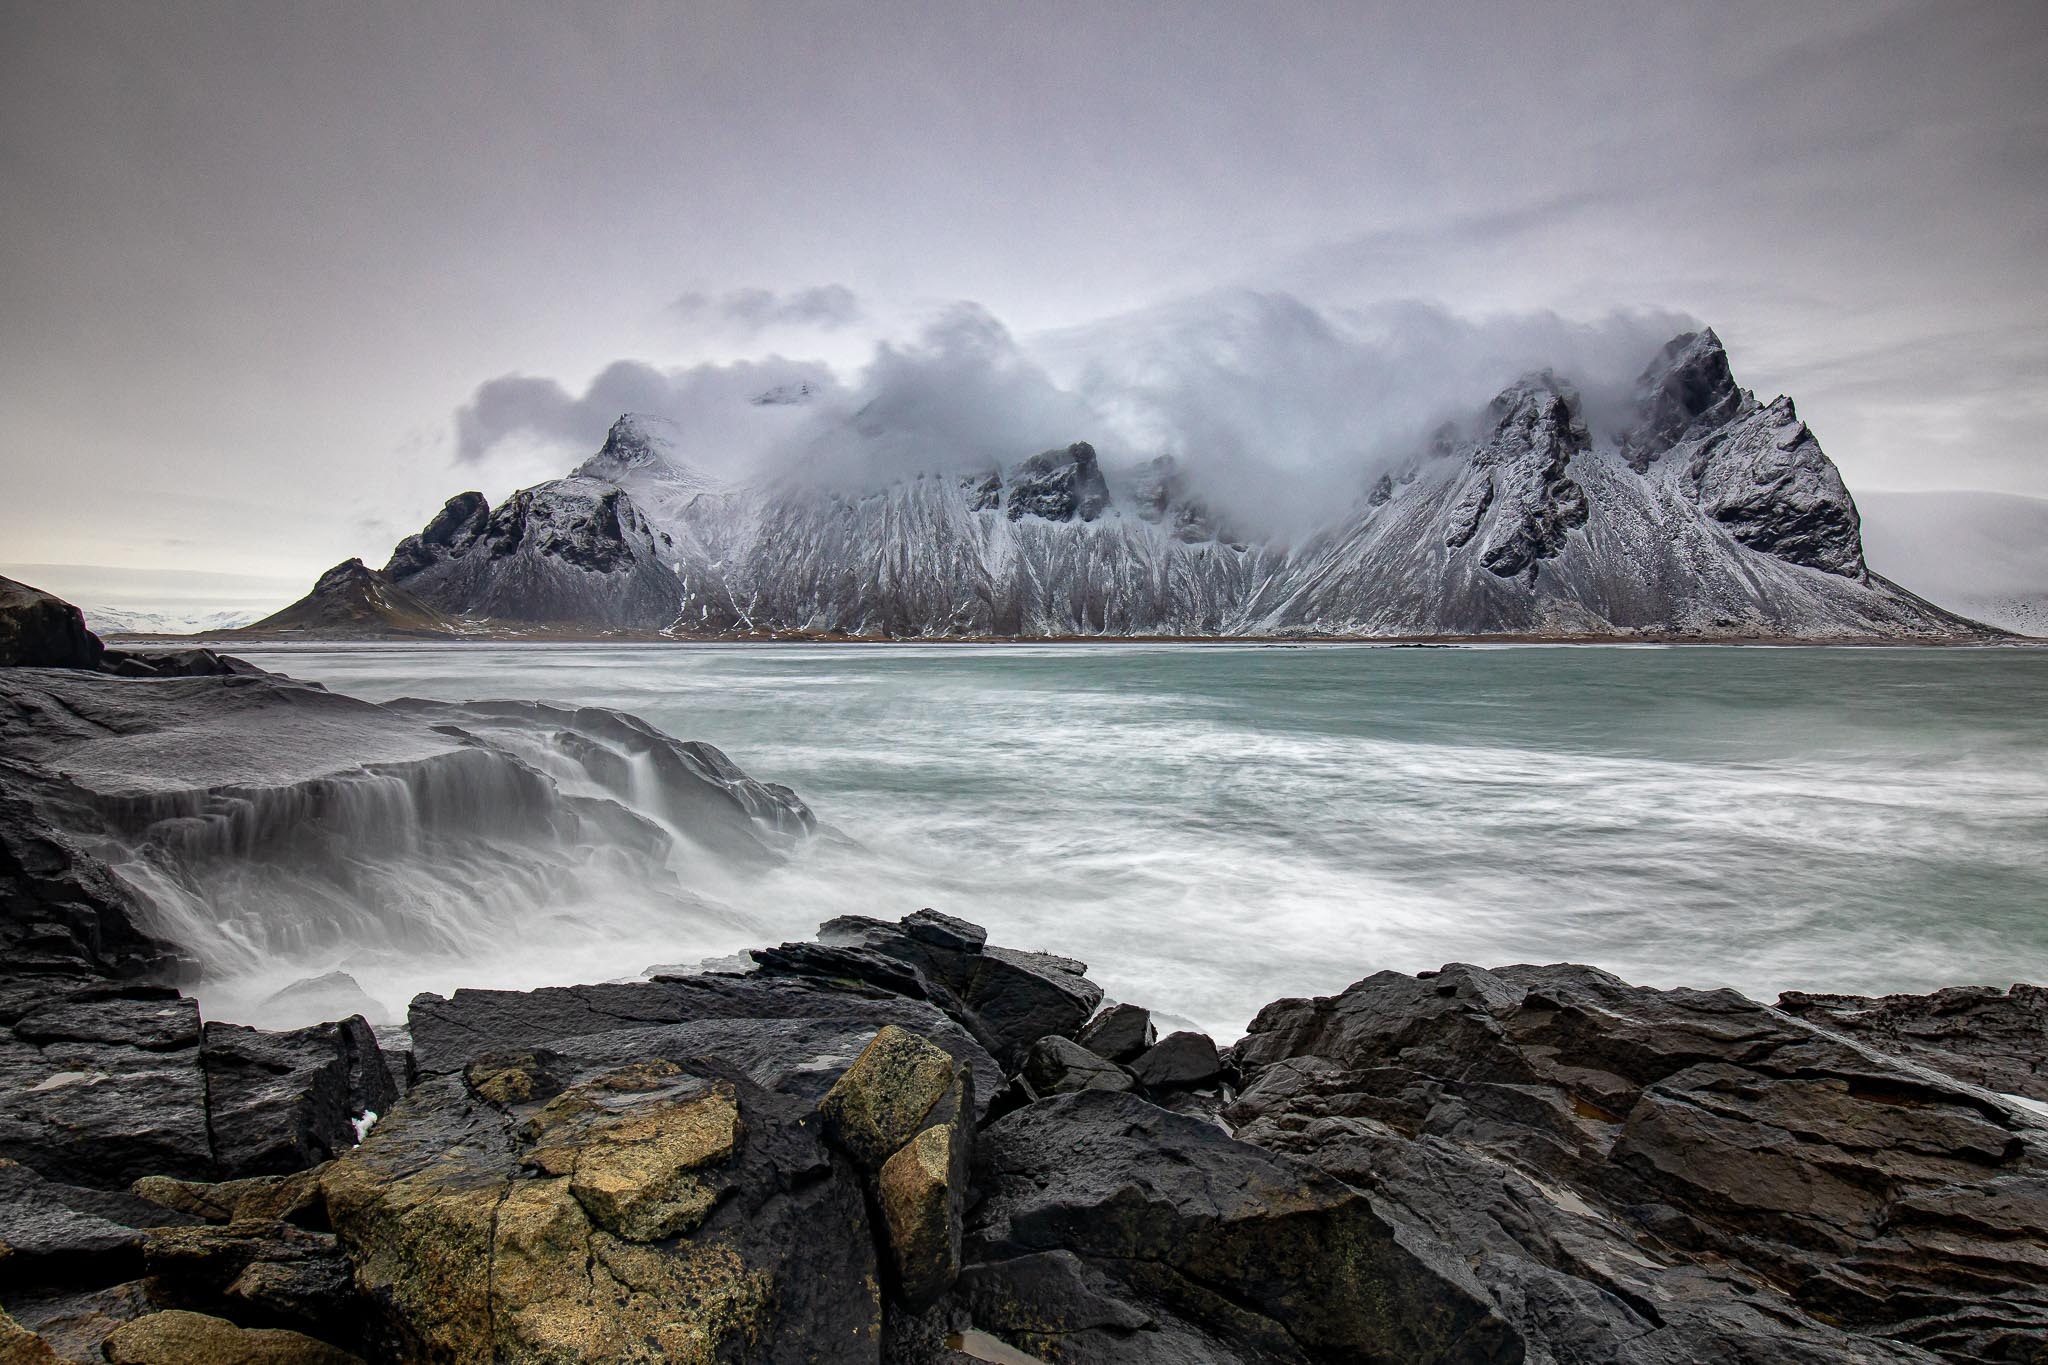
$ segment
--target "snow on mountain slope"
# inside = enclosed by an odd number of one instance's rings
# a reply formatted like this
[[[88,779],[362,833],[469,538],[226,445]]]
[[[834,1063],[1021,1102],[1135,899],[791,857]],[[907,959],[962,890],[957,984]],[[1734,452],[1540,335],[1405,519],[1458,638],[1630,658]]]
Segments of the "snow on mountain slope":
[[[668,537],[651,527],[630,496],[613,483],[580,474],[518,491],[494,512],[480,493],[466,493],[451,499],[422,532],[399,543],[383,573],[391,581],[440,612],[499,621],[651,628],[663,627],[675,618],[680,586],[664,561]],[[663,471],[648,470],[646,480],[661,479]]]
[[[163,635],[205,634],[238,628],[252,622],[260,613],[244,610],[220,610],[208,612],[149,611],[87,605],[81,607],[88,628],[101,635],[118,634]]]
[[[2026,635],[2048,636],[2048,500],[2011,494],[1954,490],[1946,491],[1866,493],[1860,499],[1865,556],[1876,569],[1909,582],[1934,601],[1970,617]]]
[[[1447,424],[1419,451],[1374,476],[1361,469],[1356,499],[1306,536],[1245,539],[1169,456],[1123,472],[1105,472],[1092,445],[1082,441],[987,468],[918,472],[863,489],[794,475],[729,485],[694,470],[668,423],[629,413],[571,478],[523,491],[493,514],[479,494],[465,494],[395,552],[388,574],[440,610],[480,618],[668,626],[679,635],[806,631],[879,637],[1113,635],[1549,635],[1953,639],[1985,633],[1866,569],[1856,503],[1788,398],[1762,403],[1736,384],[1719,338],[1705,330],[1676,337],[1642,371],[1628,412],[1594,423],[1573,383],[1548,371],[1523,376],[1464,424]]]

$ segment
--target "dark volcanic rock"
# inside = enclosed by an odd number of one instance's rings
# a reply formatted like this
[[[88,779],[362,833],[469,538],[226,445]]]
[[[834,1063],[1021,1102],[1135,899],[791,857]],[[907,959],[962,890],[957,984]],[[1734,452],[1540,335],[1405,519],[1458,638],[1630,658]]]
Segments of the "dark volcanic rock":
[[[216,1314],[250,1327],[283,1327],[360,1347],[361,1305],[356,1301],[350,1265],[333,1234],[267,1220],[245,1220],[221,1226],[158,1228],[143,1238],[143,1257],[153,1297],[162,1305]]]
[[[132,1277],[142,1266],[143,1229],[192,1222],[192,1218],[124,1192],[85,1188],[48,1180],[17,1162],[0,1159],[0,1278],[11,1287],[81,1282],[97,1285]]]
[[[1112,1006],[1096,1016],[1081,1031],[1075,1040],[1098,1056],[1117,1062],[1130,1062],[1154,1044],[1157,1035],[1148,1009],[1124,1003]]]
[[[75,797],[60,781],[32,767],[15,765],[0,756],[0,957],[7,969],[0,981],[0,1022],[11,1023],[33,1002],[55,992],[112,979],[147,977],[175,978],[183,973],[178,950],[141,929],[141,911],[134,896],[106,867],[50,822],[56,808],[77,808]],[[8,733],[10,719],[5,704],[0,702],[0,737]],[[95,819],[79,809],[79,823],[90,826]],[[34,716],[23,715],[21,722],[33,725]]]
[[[1039,1039],[1029,1048],[1019,1073],[1035,1097],[1087,1090],[1125,1091],[1132,1088],[1132,1077],[1120,1067],[1071,1040],[1054,1035]]]
[[[667,1054],[716,1057],[743,1070],[758,1084],[815,1104],[882,1027],[892,1024],[931,1040],[979,1076],[999,1076],[997,1064],[973,1038],[938,1009],[924,1002],[871,991],[839,989],[812,980],[704,975],[634,983],[542,989],[534,992],[459,991],[449,998],[423,994],[413,1002],[410,1018],[416,1063],[423,1079],[459,1072],[483,1053],[544,1046],[575,1060],[632,1060],[639,1048]]]
[[[1967,1087],[1912,1069],[1727,991],[1652,991],[1586,967],[1513,967],[1491,972],[1456,964],[1424,980],[1383,972],[1330,999],[1279,1001],[1263,1010],[1234,1052],[1247,1088],[1225,1115],[1243,1138],[1296,1155],[1371,1193],[1375,1207],[1520,1329],[1537,1350],[1575,1361],[1926,1360],[2026,1359],[2048,1336],[2048,1255],[2037,1230],[2048,1225],[2048,1162],[2041,1127]]]
[[[987,931],[980,926],[926,907],[905,917],[901,922],[904,931],[919,942],[960,953],[980,952],[986,945]]]
[[[326,1023],[287,1032],[264,1032],[238,1025],[208,1022],[204,1027],[203,1058],[218,1171],[226,1178],[290,1173],[327,1161],[356,1144],[353,1120],[369,1113],[388,1114],[398,1094],[368,1023],[359,1015],[338,1023]]]
[[[1060,1362],[1384,1360],[1389,1361],[1513,1361],[1522,1358],[1513,1333],[1483,1303],[1404,1249],[1363,1195],[1299,1162],[1232,1139],[1211,1124],[1167,1112],[1130,1095],[1091,1091],[1045,1100],[1002,1119],[982,1133],[981,1203],[970,1217],[963,1293],[977,1324],[1021,1348]]]
[[[865,949],[915,966],[925,981],[943,988],[958,1005],[932,997],[1013,1069],[1033,1042],[1048,1035],[1072,1037],[1088,1019],[1101,999],[1101,989],[1085,977],[1086,964],[1053,955],[982,946],[964,950],[947,946],[948,938],[969,942],[978,927],[924,910],[898,924],[859,916],[840,917],[820,926],[820,941],[827,946]]]
[[[213,1175],[205,1077],[201,1068],[197,1004],[163,988],[114,986],[84,987],[49,1000],[23,1015],[0,1038],[0,1156],[11,1157],[53,1179],[117,1189],[143,1175],[162,1174],[204,1179]]]
[[[57,597],[11,579],[0,577],[0,667],[95,668],[100,664],[103,647],[98,637],[86,628],[80,609]]]
[[[1187,1090],[1212,1084],[1220,1078],[1223,1070],[1220,1058],[1212,1040],[1200,1033],[1182,1031],[1170,1035],[1146,1051],[1131,1064],[1132,1073],[1149,1089],[1157,1091]]]
[[[1897,995],[1874,997],[1788,992],[1779,997],[1778,1008],[1831,1031],[1843,1033],[1880,1050],[1991,1090],[2048,1103],[2048,988],[2017,983],[2008,991],[1986,986],[1948,988],[1925,996]]]
[[[1095,450],[1088,442],[1077,442],[1062,450],[1048,450],[1021,462],[1009,472],[1007,517],[1014,522],[1028,515],[1055,522],[1094,521],[1110,504],[1110,494],[1098,464]]]

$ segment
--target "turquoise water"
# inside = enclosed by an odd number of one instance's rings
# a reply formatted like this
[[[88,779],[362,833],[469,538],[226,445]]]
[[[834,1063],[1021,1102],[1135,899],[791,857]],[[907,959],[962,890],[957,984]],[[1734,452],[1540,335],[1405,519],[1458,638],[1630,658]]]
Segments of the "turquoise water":
[[[628,709],[680,736],[716,743],[753,776],[790,785],[860,848],[828,850],[723,894],[747,929],[688,936],[692,950],[803,935],[832,913],[898,915],[926,904],[988,924],[996,941],[1082,956],[1115,997],[1141,999],[1234,1037],[1261,1003],[1281,995],[1332,992],[1372,970],[1433,968],[1445,962],[1590,961],[1646,984],[1730,985],[1766,999],[1785,987],[1873,991],[2048,978],[2048,650],[1258,646],[560,646],[307,647],[247,653],[251,660],[370,699],[534,697]],[[617,945],[616,974],[641,970],[653,947],[640,939]],[[578,965],[586,976],[605,925],[585,924]],[[435,966],[435,983],[470,984],[452,962]]]

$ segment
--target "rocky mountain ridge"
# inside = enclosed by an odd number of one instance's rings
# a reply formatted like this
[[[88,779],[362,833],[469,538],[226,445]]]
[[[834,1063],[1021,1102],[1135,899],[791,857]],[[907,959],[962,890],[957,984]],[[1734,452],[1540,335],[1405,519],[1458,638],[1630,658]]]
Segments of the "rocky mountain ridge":
[[[1355,500],[1306,536],[1255,538],[1202,492],[1191,469],[1167,455],[1120,474],[1106,471],[1086,440],[983,470],[926,470],[860,490],[794,476],[726,486],[692,468],[659,418],[621,416],[600,451],[567,478],[522,491],[494,512],[479,493],[463,493],[395,551],[383,575],[450,618],[660,630],[674,636],[808,635],[871,638],[1106,636],[1520,636],[1956,640],[1996,634],[1930,604],[1867,569],[1855,501],[1788,397],[1764,403],[1736,383],[1719,338],[1705,330],[1675,337],[1640,374],[1630,409],[1614,430],[1597,429],[1576,386],[1548,370],[1522,377],[1466,422],[1445,424],[1423,448],[1362,485]]]

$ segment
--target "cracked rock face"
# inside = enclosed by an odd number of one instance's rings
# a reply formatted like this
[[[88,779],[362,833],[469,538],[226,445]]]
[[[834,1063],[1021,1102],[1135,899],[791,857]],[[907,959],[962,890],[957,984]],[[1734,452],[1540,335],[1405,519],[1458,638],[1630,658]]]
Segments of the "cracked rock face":
[[[632,1358],[639,1351],[678,1361],[803,1359],[807,1343],[843,1342],[849,1359],[873,1358],[881,1321],[872,1236],[858,1184],[803,1119],[809,1108],[716,1066],[657,1056],[592,1072],[573,1058],[554,1059],[558,1073],[514,1085],[504,1073],[534,1067],[530,1055],[484,1066],[495,1085],[473,1085],[458,1075],[423,1082],[369,1140],[329,1168],[323,1181],[331,1217],[363,1287],[384,1305],[408,1353],[435,1360],[508,1362]]]
[[[2006,1359],[2024,1343],[2048,1339],[2048,1258],[2034,1230],[2048,1223],[2048,1130],[1979,1090],[1903,1064],[1727,991],[1649,991],[1585,967],[1480,969],[1458,965],[1417,978],[1382,972],[1329,999],[1281,1001],[1264,1009],[1234,1053],[1247,1087],[1224,1114],[1242,1138],[1294,1155],[1360,1188],[1397,1225],[1458,1255],[1437,1263],[1495,1306],[1547,1358],[1593,1361]]]

